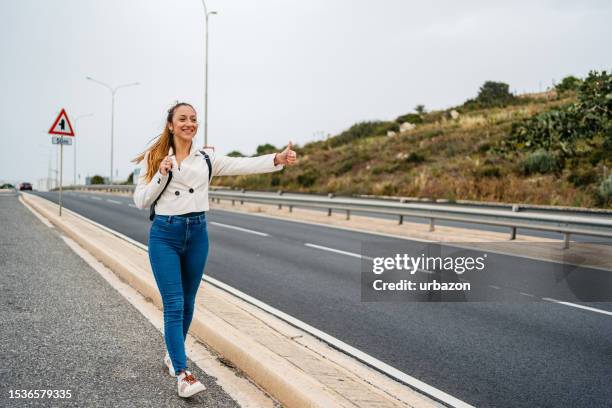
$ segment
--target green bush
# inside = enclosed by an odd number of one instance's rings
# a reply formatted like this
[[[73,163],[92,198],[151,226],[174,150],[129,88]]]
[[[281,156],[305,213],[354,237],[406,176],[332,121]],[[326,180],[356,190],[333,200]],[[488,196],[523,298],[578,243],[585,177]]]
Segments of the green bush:
[[[491,144],[488,142],[484,142],[480,144],[479,144],[477,148],[478,152],[483,153],[484,153],[488,152],[491,148]]]
[[[297,180],[298,184],[303,187],[307,188],[312,186],[317,181],[320,176],[319,172],[317,170],[313,169],[307,169],[306,171],[299,175],[298,174]]]
[[[329,144],[333,147],[335,147],[349,143],[356,140],[370,137],[386,135],[386,132],[390,130],[395,131],[399,130],[398,124],[393,122],[375,121],[369,122],[361,122],[352,126],[347,130],[343,131],[341,134],[328,139]]]
[[[257,156],[277,152],[277,148],[273,145],[268,143],[261,145],[258,146],[256,150],[256,154]]]
[[[599,187],[598,192],[603,205],[607,205],[611,203],[612,203],[612,174],[602,181]]]
[[[559,84],[555,85],[555,89],[559,94],[563,94],[568,92],[575,91],[578,89],[581,83],[581,80],[575,77],[570,75],[562,79],[562,80]]]
[[[514,95],[509,92],[509,85],[505,83],[492,81],[486,81],[480,88],[476,100],[484,106],[502,106],[514,99]]]
[[[91,177],[90,182],[92,185],[97,184],[104,184],[105,181],[103,177],[99,175],[95,175]]]
[[[352,156],[340,162],[340,165],[334,174],[338,176],[351,171],[357,162],[357,161],[354,156]]]
[[[522,170],[525,175],[529,175],[537,173],[545,174],[558,171],[560,167],[557,158],[549,152],[545,150],[539,150],[527,156],[522,163]]]
[[[491,165],[486,165],[477,169],[474,173],[475,177],[478,178],[500,178],[502,175],[501,169],[497,166]]]
[[[232,157],[244,157],[246,156],[239,151],[235,150],[233,150],[227,154],[227,156]],[[273,147],[275,146],[269,145],[267,146],[271,146]],[[275,151],[274,148],[273,151]]]
[[[597,181],[598,176],[596,171],[592,168],[583,169],[577,168],[572,171],[568,177],[568,181],[570,181],[574,186],[579,187],[583,187],[587,185],[591,184]]]
[[[396,119],[396,122],[402,124],[400,123],[408,122],[412,124],[421,124],[423,121],[422,117],[418,114],[414,113],[409,113],[404,115],[400,116]]]
[[[535,149],[542,148],[549,151],[553,151],[561,157],[571,157],[579,154],[578,145],[585,144],[595,150],[611,151],[612,145],[612,75],[605,71],[601,72],[592,71],[585,80],[581,82],[577,92],[577,102],[539,114],[534,117],[513,124],[506,147],[510,149]]]
[[[502,82],[486,81],[480,88],[476,98],[467,100],[462,106],[465,110],[469,110],[496,107],[503,107],[510,104],[520,102],[520,98],[516,98],[509,90],[509,85]]]
[[[424,155],[417,152],[412,152],[407,156],[408,157],[404,160],[409,163],[421,163],[425,161],[427,159]]]

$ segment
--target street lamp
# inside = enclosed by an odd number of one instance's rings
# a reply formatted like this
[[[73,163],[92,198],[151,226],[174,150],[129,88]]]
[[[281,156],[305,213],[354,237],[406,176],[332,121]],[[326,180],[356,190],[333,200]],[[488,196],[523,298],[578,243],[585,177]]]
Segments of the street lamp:
[[[51,191],[51,176],[53,172],[56,174],[55,178],[56,184],[56,188],[58,184],[57,179],[59,172],[57,169],[58,165],[57,161],[56,164],[56,169],[52,169],[52,161],[53,147],[51,146],[39,144],[38,143],[37,147],[44,149],[49,153],[48,161],[47,186],[46,184],[47,191]]]
[[[76,178],[77,172],[76,168],[77,164],[76,153],[76,137],[73,138],[74,159],[74,178],[73,185],[77,186]],[[90,114],[86,114],[78,116],[74,121],[74,129],[76,133],[76,126],[79,119],[93,116],[93,113],[88,113]]]
[[[112,184],[113,180],[113,146],[114,124],[114,117],[115,95],[118,90],[126,87],[140,85],[139,82],[130,83],[121,85],[114,88],[107,84],[91,77],[87,75],[86,79],[94,82],[107,88],[111,92],[112,98],[111,123],[111,143],[110,166],[110,174],[109,183]]]
[[[204,9],[206,23],[205,46],[205,84],[204,107],[204,145],[207,146],[208,144],[208,48],[209,16],[219,14],[215,11],[208,11],[206,5],[205,0],[202,0],[202,2]]]

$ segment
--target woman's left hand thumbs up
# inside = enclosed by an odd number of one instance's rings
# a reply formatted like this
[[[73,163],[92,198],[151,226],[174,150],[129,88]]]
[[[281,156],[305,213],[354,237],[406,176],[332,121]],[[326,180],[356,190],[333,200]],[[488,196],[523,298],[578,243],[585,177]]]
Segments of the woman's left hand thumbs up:
[[[277,165],[281,164],[284,165],[290,165],[294,164],[297,158],[296,152],[292,150],[292,142],[290,141],[285,149],[281,153],[277,153],[274,160],[274,164]]]

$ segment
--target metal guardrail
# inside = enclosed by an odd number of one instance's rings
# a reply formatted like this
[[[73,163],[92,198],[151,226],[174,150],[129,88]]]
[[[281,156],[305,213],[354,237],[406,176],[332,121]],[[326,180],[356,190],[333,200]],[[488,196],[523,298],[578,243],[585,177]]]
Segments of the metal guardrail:
[[[484,225],[509,227],[511,240],[516,238],[517,229],[525,229],[555,232],[565,235],[563,248],[569,248],[571,234],[612,238],[612,216],[589,216],[553,214],[538,212],[521,212],[518,205],[513,206],[511,210],[466,207],[455,205],[425,204],[410,202],[396,202],[358,198],[335,197],[332,193],[327,196],[285,195],[281,192],[275,193],[256,193],[224,189],[210,188],[209,197],[214,201],[229,200],[234,206],[238,201],[242,204],[246,202],[275,205],[280,209],[284,206],[288,206],[290,213],[294,207],[325,209],[329,217],[334,210],[346,213],[346,219],[350,219],[351,212],[355,211],[396,216],[400,225],[404,222],[404,217],[412,217],[429,219],[429,231],[434,231],[436,220],[454,221]],[[134,185],[93,185],[91,186],[75,186],[64,188],[68,190],[91,190],[115,192],[133,192]]]

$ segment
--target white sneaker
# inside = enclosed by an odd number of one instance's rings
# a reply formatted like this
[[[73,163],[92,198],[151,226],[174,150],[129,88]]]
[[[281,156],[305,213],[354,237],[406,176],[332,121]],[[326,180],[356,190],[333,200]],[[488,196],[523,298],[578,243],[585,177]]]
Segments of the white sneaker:
[[[168,353],[166,352],[164,359],[164,362],[168,369],[169,374],[173,377],[175,377],[175,371],[172,362]]]
[[[185,398],[190,397],[199,392],[203,391],[207,388],[200,382],[188,371],[183,371],[177,378],[178,396]]]

